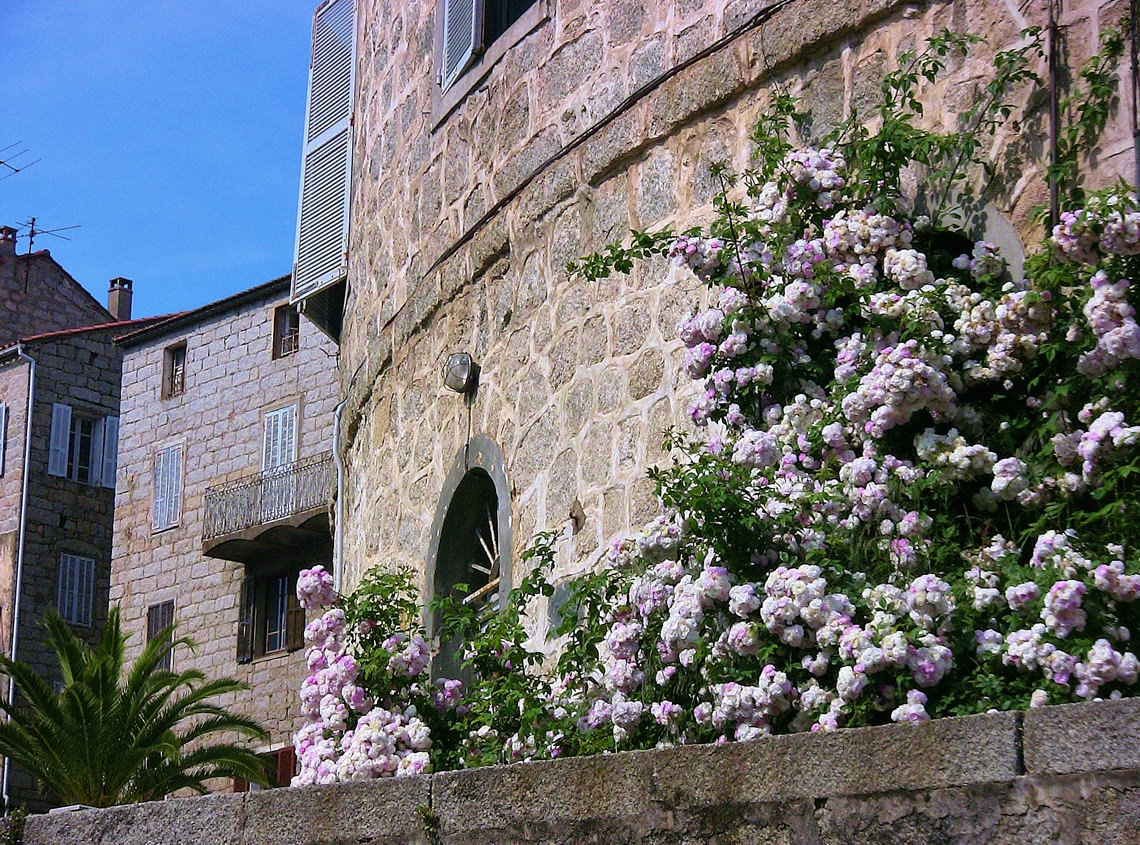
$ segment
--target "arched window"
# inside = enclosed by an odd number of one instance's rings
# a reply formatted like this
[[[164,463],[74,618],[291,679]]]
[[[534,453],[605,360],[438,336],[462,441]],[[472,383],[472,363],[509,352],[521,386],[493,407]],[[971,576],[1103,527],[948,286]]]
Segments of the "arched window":
[[[433,525],[427,570],[426,595],[429,601],[437,597],[451,595],[479,608],[499,608],[505,600],[511,588],[511,502],[502,453],[494,442],[480,434],[461,448],[445,481]],[[438,650],[432,663],[435,676],[456,676],[461,660],[460,643],[435,643]],[[440,621],[435,614],[424,614],[429,637],[435,641]]]

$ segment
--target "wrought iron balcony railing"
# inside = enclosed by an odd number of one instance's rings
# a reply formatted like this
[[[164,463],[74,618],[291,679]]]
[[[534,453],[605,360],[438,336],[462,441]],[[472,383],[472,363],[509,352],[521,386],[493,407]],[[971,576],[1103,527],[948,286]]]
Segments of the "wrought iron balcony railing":
[[[323,507],[328,502],[332,468],[332,454],[324,454],[251,475],[206,490],[203,539],[207,540]]]

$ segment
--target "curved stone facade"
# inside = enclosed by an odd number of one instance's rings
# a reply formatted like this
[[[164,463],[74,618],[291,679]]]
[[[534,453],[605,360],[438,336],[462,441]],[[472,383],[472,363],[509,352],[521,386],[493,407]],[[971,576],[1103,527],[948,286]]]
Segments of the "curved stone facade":
[[[1024,26],[1044,23],[1044,5],[980,0],[910,4],[893,0],[801,0],[785,5],[751,0],[539,0],[503,49],[492,49],[459,91],[440,95],[435,80],[436,0],[396,4],[359,0],[355,168],[349,286],[341,351],[341,377],[346,400],[340,448],[346,462],[344,561],[348,588],[372,565],[422,570],[429,555],[431,524],[454,454],[473,434],[487,435],[503,450],[511,491],[514,561],[537,529],[562,531],[559,567],[565,573],[587,566],[616,537],[655,514],[656,505],[644,470],[663,459],[662,430],[684,421],[692,386],[679,374],[680,350],[673,326],[704,294],[697,281],[657,260],[599,283],[568,277],[565,264],[634,228],[683,227],[708,216],[719,185],[712,166],[748,167],[748,135],[776,82],[800,96],[816,133],[853,112],[867,114],[898,54],[945,27],[977,33],[988,39],[967,63],[954,63],[946,80],[924,92],[928,120],[948,126],[987,76],[994,51],[1015,45]],[[1038,156],[1045,127],[1044,100],[1034,113],[995,142],[1001,187],[990,199],[1030,241],[1030,209],[1047,199]],[[1123,3],[1089,0],[1065,4],[1065,61],[1074,68],[1096,47],[1101,29],[1124,11]],[[477,395],[470,404],[444,388],[439,368],[448,354],[468,350],[483,368]],[[1122,119],[1112,123],[1091,183],[1132,172],[1131,146]]]

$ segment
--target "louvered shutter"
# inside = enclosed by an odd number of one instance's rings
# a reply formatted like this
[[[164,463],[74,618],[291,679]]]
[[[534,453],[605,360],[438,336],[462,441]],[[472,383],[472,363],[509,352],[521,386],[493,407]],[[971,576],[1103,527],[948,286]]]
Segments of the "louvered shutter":
[[[90,462],[86,482],[92,485],[101,486],[104,450],[105,419],[97,419],[92,423],[91,428],[92,433]],[[80,480],[83,480],[80,474]]]
[[[347,273],[351,167],[353,89],[355,53],[355,0],[327,0],[314,14],[311,56],[292,292],[292,301],[296,302],[344,278]]]
[[[76,609],[76,581],[78,557],[64,553],[60,558],[56,607],[62,618],[67,621],[74,622]]]
[[[292,779],[295,773],[296,763],[295,750],[293,746],[287,746],[276,752],[276,786],[283,787],[289,786]]]
[[[470,67],[482,45],[484,0],[444,0],[443,53],[441,61],[440,84],[442,90],[446,90],[465,71]]]
[[[117,453],[119,430],[119,419],[115,417],[108,417],[104,419],[103,432],[101,479],[102,486],[114,489],[116,485]]]
[[[296,406],[289,406],[266,414],[263,447],[263,470],[268,470],[294,463],[296,459]]]
[[[60,477],[65,477],[67,473],[67,464],[69,448],[71,419],[71,408],[67,405],[55,403],[52,407],[52,422],[50,436],[48,468],[48,474]]]
[[[238,663],[247,663],[252,660],[253,654],[255,592],[256,586],[254,577],[245,577],[242,582],[239,604],[239,618],[236,659]]]
[[[295,587],[295,578],[291,578],[289,584],[290,588],[287,594],[286,627],[286,648],[291,651],[301,648],[304,644],[304,631],[306,624],[305,611],[297,599]]]
[[[182,447],[180,443],[158,451],[155,456],[154,469],[153,514],[153,526],[156,531],[172,527],[177,524],[180,518],[181,502],[182,466]]]
[[[5,458],[6,452],[7,430],[8,412],[6,403],[0,403],[0,475],[3,475],[5,468]]]
[[[78,560],[78,573],[76,595],[76,613],[75,620],[78,625],[91,626],[94,601],[94,559],[81,557]]]

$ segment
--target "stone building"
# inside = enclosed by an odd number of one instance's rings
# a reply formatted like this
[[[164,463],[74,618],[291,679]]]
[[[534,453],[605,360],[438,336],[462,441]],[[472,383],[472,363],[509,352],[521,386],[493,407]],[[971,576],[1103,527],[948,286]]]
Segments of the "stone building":
[[[16,256],[9,232],[0,232],[0,292],[5,304],[4,346],[0,347],[0,650],[28,664],[51,682],[61,681],[57,660],[47,645],[43,618],[48,609],[56,609],[82,639],[92,643],[99,637],[107,614],[118,434],[121,351],[113,344],[114,335],[144,326],[147,320],[130,320],[131,281],[113,279],[108,310],[103,308],[45,253]],[[4,804],[35,798],[35,788],[24,778],[11,779],[5,769],[3,785]],[[5,683],[4,696],[13,694]]]
[[[331,0],[318,9],[293,300],[339,341],[343,418],[337,448],[344,460],[342,570],[347,587],[373,566],[421,571],[425,597],[483,567],[505,592],[524,546],[538,529],[561,531],[559,572],[575,572],[597,560],[610,541],[657,511],[645,469],[663,460],[662,431],[685,420],[691,386],[679,374],[682,349],[673,327],[704,295],[692,276],[657,260],[602,282],[567,277],[566,263],[636,229],[683,228],[709,216],[719,186],[714,164],[740,171],[749,166],[749,134],[776,84],[799,97],[817,132],[876,103],[882,78],[901,52],[946,27],[983,36],[986,42],[925,93],[928,121],[949,127],[991,71],[994,52],[1018,44],[1024,27],[1046,23],[1046,3],[873,0],[769,2],[765,0],[415,0],[407,3]],[[1044,137],[1044,106],[1038,105],[1019,135],[1006,129],[993,150],[1008,166],[990,207],[1011,238],[1031,235],[1030,208],[1047,200],[1042,168],[1026,151]],[[1102,29],[1120,19],[1124,3],[1075,0],[1061,4],[1062,59],[1074,69],[1096,48]],[[1111,123],[1089,185],[1132,172],[1133,144],[1120,115]],[[465,351],[480,368],[477,388],[463,396],[446,390],[441,371],[449,356]],[[349,186],[342,203],[317,203],[331,184]]]
[[[3,225],[0,230],[0,347],[6,347],[23,337],[72,328],[105,324],[114,321],[114,317],[62,268],[46,250],[17,255],[17,229]]]
[[[116,502],[110,601],[121,606],[124,628],[133,634],[128,659],[170,621],[198,644],[194,652],[178,648],[171,656],[175,669],[200,668],[209,677],[231,676],[250,684],[252,690],[224,704],[262,721],[270,730],[283,777],[292,777],[291,737],[298,714],[297,694],[306,669],[301,644],[305,618],[295,599],[295,576],[302,567],[331,562],[332,546],[327,508],[334,469],[330,450],[335,399],[335,346],[309,326],[302,327],[296,310],[288,304],[288,276],[160,322],[119,338],[123,359],[119,488]]]

